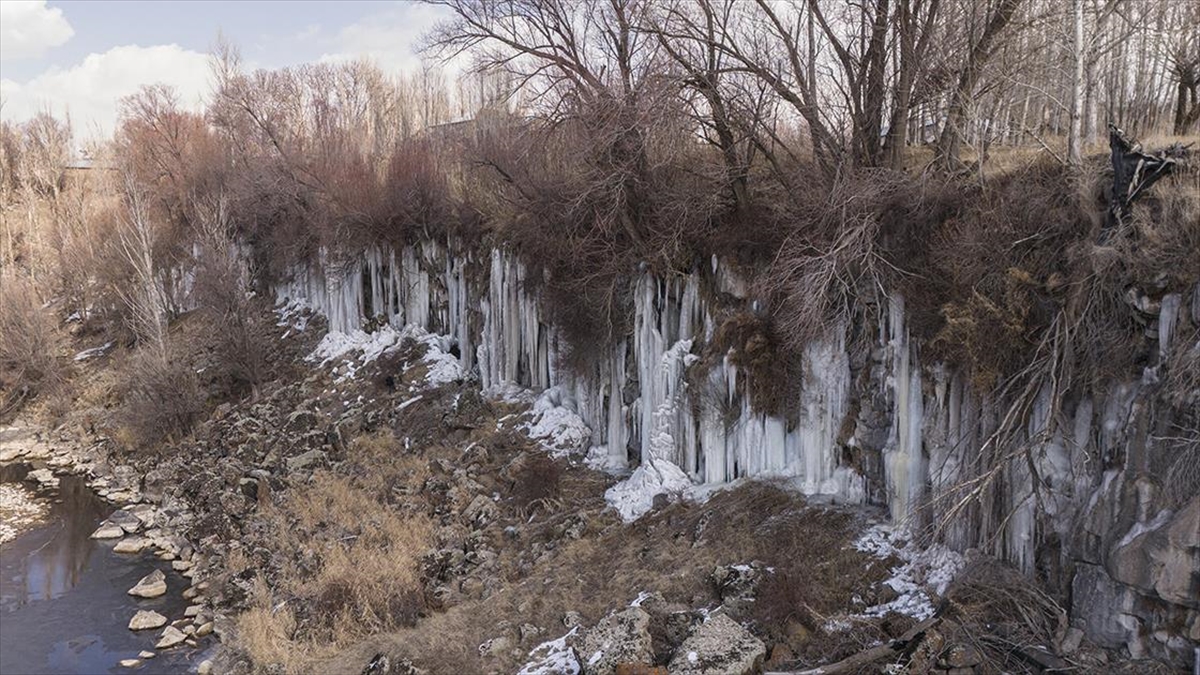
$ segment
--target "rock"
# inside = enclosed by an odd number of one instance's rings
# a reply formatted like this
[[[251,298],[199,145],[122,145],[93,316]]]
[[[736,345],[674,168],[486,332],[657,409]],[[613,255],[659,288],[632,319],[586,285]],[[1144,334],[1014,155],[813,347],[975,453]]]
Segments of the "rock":
[[[503,655],[513,648],[511,637],[502,636],[486,641],[478,647],[479,654],[484,657],[493,657]]]
[[[152,651],[144,650],[138,653],[138,657],[145,660],[154,658],[156,655],[156,653]]]
[[[136,533],[141,527],[143,523],[139,518],[126,510],[117,510],[109,516],[106,522],[118,526],[125,532],[131,534]]]
[[[940,665],[948,669],[971,668],[983,662],[983,657],[977,649],[970,645],[956,644],[947,649],[940,660]]]
[[[324,462],[327,456],[325,452],[318,450],[309,450],[295,457],[289,458],[286,461],[287,472],[292,473],[304,470],[315,464]]]
[[[148,548],[152,545],[151,540],[145,537],[139,536],[130,536],[117,543],[113,550],[115,553],[129,553],[134,554],[139,553]]]
[[[90,538],[97,539],[113,539],[123,537],[126,531],[119,526],[108,521],[103,521],[100,525],[92,534]]]
[[[215,622],[211,621],[208,621],[196,627],[195,636],[200,637],[204,637],[214,632],[215,626]]]
[[[139,610],[131,619],[128,626],[130,630],[135,631],[160,628],[168,623],[166,617],[154,611],[143,610]]]
[[[564,615],[562,622],[565,627],[572,628],[583,624],[583,619],[580,613],[573,611],[567,611]]]
[[[43,468],[30,471],[27,475],[27,479],[38,482],[43,487],[57,487],[59,484],[59,479],[55,477],[50,469]]]
[[[754,593],[764,575],[768,573],[765,567],[762,563],[756,561],[749,564],[738,564],[718,567],[714,569],[710,577],[724,605],[732,609],[741,609],[746,605],[753,602]]]
[[[143,662],[138,659],[124,659],[117,662],[120,666],[128,668],[133,668],[138,666]]]
[[[525,643],[530,639],[536,637],[542,633],[542,629],[532,624],[527,623],[523,623],[519,628],[520,639],[521,643]]]
[[[1071,627],[1065,633],[1061,641],[1059,650],[1062,655],[1070,655],[1075,653],[1081,645],[1084,637],[1083,631],[1076,627]]]
[[[197,671],[197,675],[208,675],[212,672],[213,666],[212,660],[203,660],[199,665]]]
[[[197,604],[189,605],[185,610],[184,617],[191,618],[196,616],[202,611],[203,607]]]
[[[477,495],[463,512],[463,517],[477,526],[482,528],[494,521],[499,513],[499,509],[491,498],[484,495]]]
[[[610,615],[602,620],[574,643],[584,675],[614,675],[618,664],[651,664],[653,660],[652,639],[648,630],[650,619],[649,614],[640,608],[634,607]]]
[[[750,675],[758,670],[765,655],[765,645],[747,630],[727,616],[722,614],[711,617],[698,626],[676,651],[667,669],[673,675]]]
[[[165,580],[165,576],[161,570],[156,569],[152,572],[141,579],[133,588],[128,591],[129,595],[145,598],[152,598],[161,596],[166,593],[167,587]]]
[[[784,643],[780,643],[771,648],[770,657],[764,665],[764,670],[769,671],[779,671],[793,664],[796,660],[795,655],[788,645]]]
[[[166,649],[177,645],[185,641],[187,637],[183,632],[173,626],[168,626],[163,632],[159,640],[155,645],[157,649]]]

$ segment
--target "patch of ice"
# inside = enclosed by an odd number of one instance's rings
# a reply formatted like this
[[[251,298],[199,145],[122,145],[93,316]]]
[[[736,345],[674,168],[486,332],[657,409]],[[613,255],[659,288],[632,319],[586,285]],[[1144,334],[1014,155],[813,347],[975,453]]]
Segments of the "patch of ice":
[[[518,675],[579,675],[581,668],[573,649],[567,645],[567,639],[575,634],[579,628],[572,628],[570,632],[557,639],[540,644],[529,653],[529,661],[518,671]]]
[[[1117,545],[1116,548],[1120,548],[1125,547],[1144,534],[1151,532],[1160,528],[1170,520],[1172,513],[1168,510],[1161,510],[1152,521],[1148,523],[1138,522],[1135,523]]]
[[[542,446],[555,455],[560,455],[583,451],[591,437],[591,429],[570,406],[570,400],[561,388],[553,387],[542,392],[534,401],[529,413],[531,419],[523,426],[529,437],[540,442]]]
[[[649,459],[641,464],[629,478],[614,485],[605,492],[605,498],[609,505],[616,509],[625,522],[632,522],[651,510],[655,497],[661,494],[676,495],[683,495],[692,488],[692,482],[686,473],[676,465],[664,459]]]
[[[911,616],[919,621],[933,616],[934,608],[929,594],[926,589],[932,589],[935,594],[942,595],[964,564],[963,556],[940,544],[936,544],[926,549],[921,549],[913,544],[907,532],[884,525],[877,525],[868,529],[855,544],[856,548],[880,558],[896,557],[903,562],[891,570],[893,576],[884,582],[899,594],[894,601],[866,608],[866,616],[882,616],[893,612]]]
[[[627,472],[627,464],[623,456],[614,456],[609,453],[609,449],[607,445],[598,445],[590,448],[583,462],[587,467],[597,471],[603,471],[607,473],[619,475],[623,474]]]

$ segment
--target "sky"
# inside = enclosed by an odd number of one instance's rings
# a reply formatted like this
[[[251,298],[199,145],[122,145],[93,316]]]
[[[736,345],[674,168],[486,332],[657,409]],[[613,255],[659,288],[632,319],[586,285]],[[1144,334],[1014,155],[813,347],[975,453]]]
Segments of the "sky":
[[[135,92],[142,85],[164,83],[175,87],[185,107],[198,108],[211,89],[207,53],[220,33],[238,47],[248,68],[274,68],[306,62],[369,58],[393,74],[418,69],[422,62],[414,50],[422,34],[446,16],[442,9],[413,2],[344,0],[333,2],[299,1],[96,1],[0,0],[0,118],[19,122],[45,109],[60,117],[68,114],[78,137],[108,136],[116,125],[116,100]]]

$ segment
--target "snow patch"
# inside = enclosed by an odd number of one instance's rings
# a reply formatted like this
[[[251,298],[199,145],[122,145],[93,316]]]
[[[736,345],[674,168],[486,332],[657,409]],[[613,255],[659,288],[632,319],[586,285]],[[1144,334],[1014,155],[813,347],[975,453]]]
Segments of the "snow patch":
[[[76,354],[73,359],[74,361],[79,362],[100,356],[102,356],[109,352],[114,347],[115,342],[111,341],[101,346],[81,351]]]
[[[642,463],[629,478],[614,485],[605,492],[605,498],[609,505],[616,509],[625,522],[633,522],[652,509],[655,497],[661,494],[684,496],[692,487],[692,481],[685,472],[674,464],[666,460],[652,458]]]
[[[891,570],[893,576],[884,582],[900,595],[893,601],[867,608],[866,616],[883,616],[892,612],[908,615],[920,621],[934,616],[934,609],[928,588],[938,595],[944,594],[957,573],[963,568],[964,560],[961,555],[940,544],[936,544],[926,549],[920,549],[912,542],[906,531],[886,525],[876,525],[867,530],[855,544],[856,548],[882,559],[894,556],[903,562]]]
[[[573,649],[567,645],[567,639],[576,634],[579,628],[572,628],[570,632],[557,639],[540,644],[529,653],[529,661],[518,671],[518,675],[579,675],[581,668]]]
[[[427,367],[426,382],[429,386],[437,386],[460,380],[465,376],[456,356],[449,353],[450,338],[431,333],[415,325],[410,325],[398,332],[388,324],[371,333],[355,329],[348,333],[333,331],[325,335],[312,353],[305,360],[318,363],[323,367],[335,362],[333,370],[338,376],[336,381],[341,382],[354,377],[361,368],[396,348],[408,339],[426,345],[426,351],[420,362]]]

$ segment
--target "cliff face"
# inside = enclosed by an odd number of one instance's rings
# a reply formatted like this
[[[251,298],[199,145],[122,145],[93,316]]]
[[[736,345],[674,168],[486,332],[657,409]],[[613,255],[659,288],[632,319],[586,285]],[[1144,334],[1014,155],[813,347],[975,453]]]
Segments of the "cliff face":
[[[643,272],[633,284],[633,332],[614,344],[598,340],[574,369],[561,366],[569,349],[555,326],[547,323],[523,264],[506,251],[452,252],[431,241],[396,251],[371,251],[360,260],[299,270],[276,291],[279,301],[306,304],[328,317],[331,331],[351,332],[385,320],[396,327],[413,324],[448,337],[464,371],[475,372],[483,389],[496,394],[513,387],[550,391],[557,403],[576,412],[590,427],[591,458],[607,466],[628,466],[651,460],[673,463],[698,483],[719,484],[745,477],[781,477],[814,499],[886,505],[895,522],[926,533],[958,550],[981,549],[1040,579],[1071,610],[1073,622],[1101,645],[1187,665],[1200,635],[1200,495],[1196,495],[1197,441],[1179,429],[1196,427],[1164,400],[1161,386],[1176,341],[1194,341],[1200,321],[1200,286],[1187,293],[1132,299],[1151,344],[1142,375],[1089,391],[1068,390],[1051,375],[1026,378],[1023,392],[978,393],[962,372],[924,359],[908,335],[904,298],[897,295],[857,308],[853,325],[833,325],[802,351],[798,383],[782,381],[793,369],[746,365],[756,337],[728,345],[726,325],[761,311],[744,283],[716,260],[685,276],[659,278]],[[754,391],[772,390],[778,403],[770,413],[756,409]],[[1200,358],[1200,345],[1183,345],[1188,358]]]

